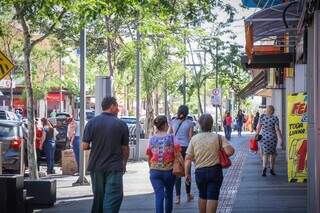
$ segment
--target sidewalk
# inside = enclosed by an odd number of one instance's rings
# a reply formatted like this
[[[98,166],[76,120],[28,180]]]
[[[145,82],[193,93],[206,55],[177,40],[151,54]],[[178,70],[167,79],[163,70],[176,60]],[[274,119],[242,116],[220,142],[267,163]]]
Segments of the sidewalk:
[[[240,138],[234,135],[230,143],[236,148],[236,154],[232,158],[233,165],[228,169],[224,170],[224,180],[220,196],[218,212],[297,212],[305,212],[306,206],[306,184],[286,184],[286,171],[283,152],[279,154],[278,163],[277,176],[262,178],[260,175],[260,162],[257,156],[249,153],[247,146],[248,134]],[[124,198],[120,213],[154,212],[154,194],[149,179],[149,172],[147,162],[129,162],[127,172],[124,176]],[[57,175],[50,178],[57,178],[57,202],[53,208],[47,209],[37,210],[37,212],[59,212],[64,213],[75,212],[79,213],[90,212],[92,201],[92,197],[91,186],[84,186],[72,187],[72,183],[76,181],[77,177],[71,176],[61,176]],[[174,205],[173,212],[190,213],[198,212],[197,203],[198,191],[193,178],[192,187],[192,192],[196,198],[193,202],[187,203],[185,193],[183,193],[182,201],[180,205]],[[184,185],[181,190],[184,192]],[[291,207],[296,209],[291,211]]]
[[[285,151],[280,150],[277,157],[275,170],[277,175],[275,176],[271,176],[268,169],[267,177],[261,177],[262,167],[262,163],[257,155],[250,153],[248,155],[242,172],[241,183],[237,193],[237,198],[233,206],[233,213],[265,213],[269,212],[276,213],[302,213],[307,212],[307,183],[288,183],[287,176],[287,167],[285,155]]]

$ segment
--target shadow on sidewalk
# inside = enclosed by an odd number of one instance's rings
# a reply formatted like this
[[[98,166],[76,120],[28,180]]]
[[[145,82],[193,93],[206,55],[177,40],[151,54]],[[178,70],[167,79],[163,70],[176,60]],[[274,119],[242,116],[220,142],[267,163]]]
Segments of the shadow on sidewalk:
[[[277,157],[275,170],[277,175],[275,176],[270,175],[268,168],[267,177],[261,177],[262,168],[262,164],[258,155],[252,154],[248,154],[241,178],[241,183],[237,194],[235,203],[234,203],[232,212],[237,213],[254,213],[261,212],[268,213],[266,212],[275,213],[302,213],[307,212],[307,183],[288,183],[287,172],[287,165],[285,151],[280,150]]]

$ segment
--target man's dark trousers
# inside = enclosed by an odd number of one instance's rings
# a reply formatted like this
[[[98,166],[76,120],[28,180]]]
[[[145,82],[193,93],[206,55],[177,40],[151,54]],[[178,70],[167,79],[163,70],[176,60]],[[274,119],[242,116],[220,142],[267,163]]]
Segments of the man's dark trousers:
[[[123,173],[119,171],[107,172],[95,172],[91,171],[92,188],[94,195],[92,210],[92,213],[117,213],[119,212],[123,197]]]

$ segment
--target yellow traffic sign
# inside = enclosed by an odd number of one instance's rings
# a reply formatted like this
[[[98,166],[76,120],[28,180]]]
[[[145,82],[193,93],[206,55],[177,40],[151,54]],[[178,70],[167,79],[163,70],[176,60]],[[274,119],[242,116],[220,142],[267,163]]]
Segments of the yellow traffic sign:
[[[7,74],[11,72],[14,67],[14,64],[7,58],[5,54],[3,54],[0,50],[0,80],[4,78]]]

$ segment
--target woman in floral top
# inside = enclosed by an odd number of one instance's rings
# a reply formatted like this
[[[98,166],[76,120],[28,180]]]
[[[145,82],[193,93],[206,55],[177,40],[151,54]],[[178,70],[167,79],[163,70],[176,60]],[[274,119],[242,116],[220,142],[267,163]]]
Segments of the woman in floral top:
[[[154,190],[156,198],[155,201],[156,209],[156,213],[164,213],[164,198],[165,200],[165,213],[171,213],[173,208],[173,190],[175,182],[176,177],[172,173],[174,158],[175,158],[175,152],[180,152],[180,146],[174,143],[174,138],[172,134],[167,134],[168,126],[167,118],[164,116],[158,116],[154,121],[154,125],[156,126],[157,130],[156,134],[150,138],[149,143],[146,154],[147,154],[149,158],[150,176],[150,180]]]

